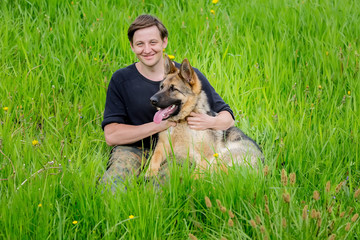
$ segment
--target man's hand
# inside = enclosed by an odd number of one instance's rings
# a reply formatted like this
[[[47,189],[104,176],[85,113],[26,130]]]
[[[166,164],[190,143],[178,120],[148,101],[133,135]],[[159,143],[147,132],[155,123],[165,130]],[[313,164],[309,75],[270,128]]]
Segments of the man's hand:
[[[192,111],[188,117],[187,116],[187,121],[190,128],[196,130],[203,130],[207,129],[212,128],[215,126],[215,117],[210,116],[206,114],[201,114],[193,112]]]
[[[225,130],[233,126],[234,125],[234,121],[231,114],[227,111],[221,111],[217,116],[213,117],[209,115],[205,114],[201,114],[193,112],[191,112],[187,119],[188,124],[191,129],[198,130],[214,129],[217,130]]]
[[[158,132],[159,132],[163,131],[169,128],[170,127],[174,127],[176,126],[176,122],[172,122],[167,120],[165,120],[161,121],[158,125],[158,130],[157,128]]]

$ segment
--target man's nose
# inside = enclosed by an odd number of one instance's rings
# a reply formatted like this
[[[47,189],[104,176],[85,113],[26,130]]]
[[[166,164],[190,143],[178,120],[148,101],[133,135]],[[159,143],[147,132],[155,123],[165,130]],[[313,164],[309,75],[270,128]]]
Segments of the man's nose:
[[[144,48],[144,52],[147,53],[151,52],[151,48],[150,44],[145,44]]]

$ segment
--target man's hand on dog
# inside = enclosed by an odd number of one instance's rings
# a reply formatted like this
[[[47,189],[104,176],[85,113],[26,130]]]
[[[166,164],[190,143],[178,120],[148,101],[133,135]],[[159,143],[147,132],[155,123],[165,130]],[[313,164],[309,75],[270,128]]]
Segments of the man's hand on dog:
[[[188,117],[187,116],[187,120],[189,127],[190,128],[196,130],[204,130],[209,129],[214,127],[215,123],[215,118],[206,114],[201,114],[193,112],[192,111]]]
[[[163,120],[165,121],[161,121],[158,125],[157,123],[157,127],[159,132],[162,131],[163,131],[169,128],[170,127],[174,127],[176,126],[176,122],[169,121],[167,120]]]

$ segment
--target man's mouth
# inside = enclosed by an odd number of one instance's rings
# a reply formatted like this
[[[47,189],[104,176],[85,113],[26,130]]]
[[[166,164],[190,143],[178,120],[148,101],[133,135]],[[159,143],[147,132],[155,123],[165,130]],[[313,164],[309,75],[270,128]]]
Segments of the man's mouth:
[[[179,106],[178,106],[174,104],[166,108],[158,110],[158,112],[156,112],[154,116],[153,121],[158,124],[163,120],[165,120],[171,116],[174,113],[178,110]]]
[[[150,54],[152,55],[144,55],[143,58],[148,59],[146,60],[151,59],[153,58],[155,54]]]

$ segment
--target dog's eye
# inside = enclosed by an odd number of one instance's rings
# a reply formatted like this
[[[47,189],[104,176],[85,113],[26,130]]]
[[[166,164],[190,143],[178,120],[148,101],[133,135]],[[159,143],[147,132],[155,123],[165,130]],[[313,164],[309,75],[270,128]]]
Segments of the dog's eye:
[[[160,85],[160,90],[161,90],[165,87],[163,85]]]
[[[170,86],[170,91],[174,91],[175,89],[173,85]]]

